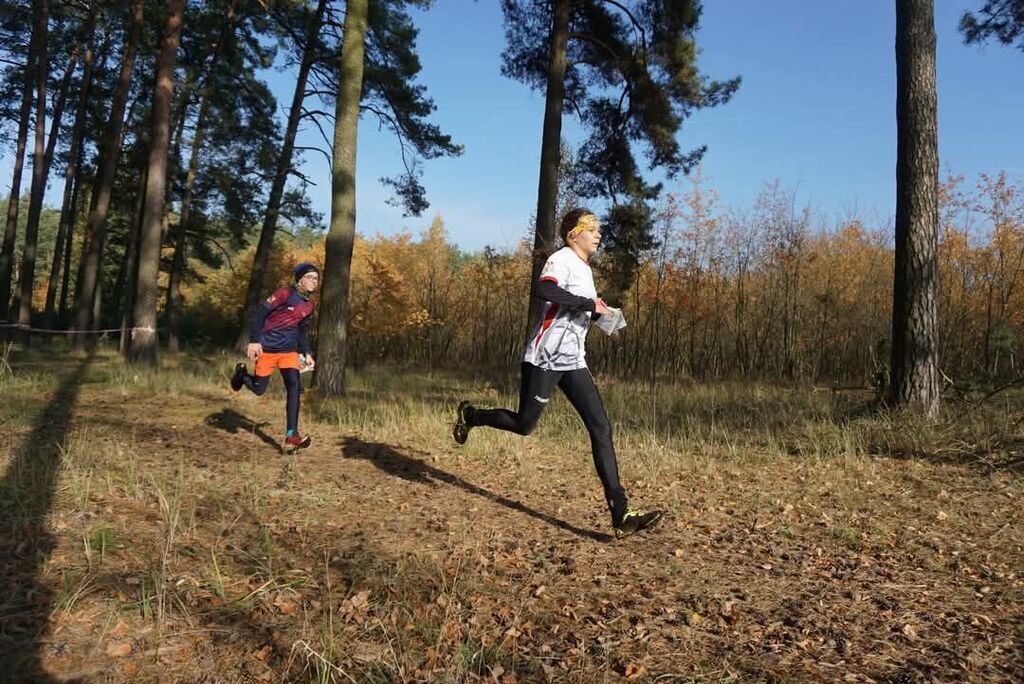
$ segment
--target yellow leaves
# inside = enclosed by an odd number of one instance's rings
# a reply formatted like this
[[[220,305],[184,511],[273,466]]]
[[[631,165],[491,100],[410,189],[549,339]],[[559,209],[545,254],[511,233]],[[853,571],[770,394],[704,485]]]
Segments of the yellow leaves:
[[[433,323],[430,315],[425,309],[419,309],[411,312],[406,316],[404,323],[404,328],[421,328]]]
[[[443,268],[433,254],[423,252],[428,245],[413,242],[409,234],[403,233],[390,238],[379,236],[371,240],[357,238],[353,257],[351,291],[352,330],[371,339],[386,339],[417,331],[435,323],[435,319],[422,300],[424,274],[425,270]],[[449,271],[442,274],[447,281],[453,277]]]
[[[188,266],[197,271],[200,277],[197,283],[186,280],[181,286],[185,306],[197,314],[208,334],[211,328],[224,328],[222,334],[236,335],[242,322],[239,318],[243,308],[246,291],[255,253],[255,245],[232,257],[230,264],[214,270],[193,259]],[[302,261],[309,261],[323,267],[325,246],[324,240],[320,240],[307,248],[299,247],[284,237],[279,236],[269,256],[261,299],[275,288],[292,283],[292,270],[295,264]]]

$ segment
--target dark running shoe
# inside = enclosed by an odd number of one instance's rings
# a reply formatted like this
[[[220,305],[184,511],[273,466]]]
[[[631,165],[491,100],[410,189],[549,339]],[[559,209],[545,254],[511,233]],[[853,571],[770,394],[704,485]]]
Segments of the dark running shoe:
[[[308,436],[302,436],[296,433],[296,434],[286,437],[282,447],[282,452],[285,454],[292,454],[300,449],[304,449],[310,446],[311,442],[311,438]]]
[[[453,437],[457,443],[461,445],[466,443],[471,427],[467,421],[467,412],[473,407],[469,401],[463,401],[458,405],[457,412],[457,418],[452,431]]]
[[[243,379],[247,372],[246,364],[242,363],[237,363],[230,381],[232,390],[236,392],[240,390],[244,383]]]
[[[640,531],[651,527],[658,523],[663,517],[663,511],[658,510],[647,512],[642,512],[628,507],[621,520],[616,524],[614,524],[615,534],[618,539],[622,539],[632,535]]]

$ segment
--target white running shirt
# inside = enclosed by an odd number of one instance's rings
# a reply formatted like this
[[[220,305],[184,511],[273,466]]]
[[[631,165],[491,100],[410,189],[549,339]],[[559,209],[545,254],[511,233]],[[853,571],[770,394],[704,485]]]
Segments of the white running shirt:
[[[556,303],[545,301],[541,310],[540,320],[527,343],[523,360],[544,370],[565,371],[586,368],[585,355],[585,340],[590,324],[591,312],[582,310],[568,310]],[[563,247],[549,257],[540,276],[540,281],[550,281],[574,295],[594,299],[597,295],[592,273],[590,266],[568,247]]]

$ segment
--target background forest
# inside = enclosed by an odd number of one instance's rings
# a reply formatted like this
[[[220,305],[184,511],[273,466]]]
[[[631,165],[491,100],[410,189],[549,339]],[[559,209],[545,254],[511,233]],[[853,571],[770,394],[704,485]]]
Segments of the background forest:
[[[895,75],[884,117],[845,128],[859,114],[856,87],[832,76],[829,60],[789,71],[784,37],[818,42],[833,60],[844,45],[816,23],[845,3],[803,3],[794,32],[763,31],[799,108],[827,86],[802,70],[841,82],[841,131],[822,153],[854,181],[851,147],[884,138],[895,163],[893,219],[851,209],[831,217],[782,179],[744,195],[706,171],[713,157],[690,117],[722,117],[748,85],[741,73],[706,74],[698,0],[501,0],[501,65],[490,74],[536,96],[530,139],[536,208],[499,248],[509,218],[488,205],[476,249],[452,237],[458,202],[431,204],[431,169],[466,163],[469,133],[495,137],[501,150],[520,145],[489,117],[443,128],[419,58],[417,23],[439,9],[428,0],[0,0],[0,148],[10,171],[0,198],[0,681],[249,682],[682,682],[688,684],[799,681],[893,683],[1024,681],[1024,479],[1024,184],[1014,163],[940,170],[936,20],[933,0],[897,0],[885,33],[884,67],[854,64],[876,82]],[[628,327],[617,338],[591,332],[587,361],[599,380],[631,506],[664,511],[662,523],[624,540],[612,536],[586,433],[569,400],[554,398],[532,437],[476,429],[464,444],[450,438],[458,405],[514,406],[540,256],[555,249],[558,217],[581,204],[600,214],[603,245],[591,262],[601,296],[624,309]],[[317,369],[302,382],[302,452],[284,450],[280,379],[262,396],[231,390],[251,310],[304,259],[323,266],[313,334]],[[1024,0],[990,0],[957,10],[956,45],[1024,50]],[[960,94],[974,133],[986,126],[1011,153],[1018,130],[1002,130],[991,107]],[[403,231],[356,218],[356,197],[403,213]],[[755,144],[748,113],[726,123],[742,161]],[[359,125],[388,139],[390,153],[367,152]],[[387,169],[372,185],[356,172],[370,155]],[[502,183],[505,157],[497,153],[484,168]],[[816,113],[790,121],[792,142]],[[750,3],[781,14],[790,3]]]
[[[8,3],[4,13],[4,62],[0,128],[5,144],[17,146],[14,190],[20,201],[0,203],[7,218],[0,272],[0,310],[11,322],[51,330],[111,330],[131,328],[141,290],[151,300],[161,344],[229,345],[238,339],[247,306],[288,276],[288,265],[303,257],[323,264],[325,219],[311,209],[298,159],[320,150],[294,146],[298,127],[318,128],[327,142],[339,85],[337,70],[344,12],[330,4],[230,2],[190,3],[173,66],[174,88],[166,109],[165,183],[147,192],[148,175],[153,166],[154,79],[161,66],[157,49],[175,14],[161,4],[64,2]],[[630,331],[619,340],[593,340],[592,363],[599,371],[633,377],[749,378],[847,383],[885,382],[891,313],[893,254],[891,229],[851,213],[840,221],[820,217],[779,182],[766,185],[753,206],[736,206],[697,170],[673,192],[647,194],[639,239],[613,235],[595,265],[601,292],[625,309]],[[442,208],[419,234],[354,235],[348,327],[351,362],[396,361],[442,367],[466,363],[500,366],[515,363],[523,337],[534,225],[523,225],[520,249],[462,252],[447,239]],[[1011,377],[1017,372],[1024,310],[1024,187],[997,168],[971,180],[950,173],[941,184],[938,267],[941,369],[949,382]],[[433,107],[424,87],[416,84],[415,30],[402,3],[371,3],[362,112],[395,132],[402,155],[388,184],[411,216],[429,210],[417,160],[461,150],[427,120]],[[594,192],[585,145],[577,154],[562,145],[555,214],[572,205],[605,202]],[[260,75],[275,61],[296,70],[297,81],[290,109],[277,102]],[[140,286],[138,249],[150,232],[157,246]],[[511,2],[505,10],[511,36],[529,18]],[[510,49],[506,64],[529,82],[526,56]],[[64,188],[61,206],[43,206],[42,187]]]

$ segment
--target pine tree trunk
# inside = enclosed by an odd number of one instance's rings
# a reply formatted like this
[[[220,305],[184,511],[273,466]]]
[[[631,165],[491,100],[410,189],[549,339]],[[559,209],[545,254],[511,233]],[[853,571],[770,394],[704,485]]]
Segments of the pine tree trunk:
[[[101,316],[102,312],[102,303],[103,281],[99,280],[93,295],[92,308],[92,318],[96,323],[95,328],[102,328],[102,320]]]
[[[96,6],[92,4],[82,28],[81,36],[69,55],[61,85],[54,102],[53,111],[50,117],[50,132],[46,144],[43,166],[42,181],[43,192],[33,196],[30,202],[26,231],[26,235],[32,234],[37,236],[43,198],[51,169],[54,153],[59,136],[66,103],[74,71],[82,51],[85,50],[91,60],[91,42],[94,31]],[[53,256],[50,266],[44,309],[45,327],[52,327],[55,291],[63,245],[66,233],[63,222],[59,221]],[[70,196],[70,183],[66,176],[62,208]],[[75,160],[76,149],[73,130],[71,147],[69,151],[69,160]],[[88,75],[83,72],[83,92],[86,92]]]
[[[61,273],[61,262],[64,257],[65,243],[70,244],[72,228],[74,222],[73,199],[76,175],[81,165],[81,153],[85,127],[86,109],[89,95],[92,71],[95,9],[94,8],[84,40],[83,73],[76,107],[75,120],[70,143],[57,237],[50,272],[45,307],[45,316],[49,327],[54,324],[56,294]]]
[[[560,161],[562,116],[564,99],[564,84],[567,61],[567,50],[571,9],[569,0],[554,0],[553,17],[543,129],[534,250],[541,253],[553,251],[556,244],[556,207],[558,191],[558,176]],[[535,292],[544,261],[535,258],[531,275],[528,326],[527,336],[539,317],[542,302]]]
[[[37,47],[35,78],[36,82],[36,112],[32,183],[19,278],[20,291],[19,324],[26,327],[31,326],[32,298],[34,281],[39,221],[46,182],[47,166],[45,162],[46,108],[46,90],[48,66],[48,31],[49,11],[48,0],[41,0],[37,24],[40,37]],[[25,331],[23,339],[27,343],[29,339],[29,333]]]
[[[174,229],[174,241],[175,245],[169,277],[166,304],[168,332],[168,349],[176,353],[179,349],[178,331],[181,306],[181,296],[180,285],[187,261],[186,254],[186,245],[188,225],[190,220],[193,191],[198,168],[198,163],[202,142],[204,121],[209,107],[209,96],[204,94],[196,122],[185,186],[181,202],[179,217]]]
[[[185,186],[182,196],[179,217],[174,229],[174,241],[175,245],[169,277],[166,303],[168,334],[168,349],[173,352],[179,351],[179,332],[180,316],[182,305],[181,284],[187,264],[187,233],[190,220],[194,186],[198,171],[198,165],[202,144],[205,121],[209,110],[210,87],[202,87],[201,101],[195,124],[188,169]],[[216,71],[225,46],[230,40],[235,24],[238,0],[233,0],[228,8],[224,26],[211,54],[205,80],[209,80]],[[186,118],[182,111],[182,119]]]
[[[147,180],[145,169],[140,172],[140,182],[136,198],[136,204],[133,211],[133,219],[126,249],[128,258],[127,273],[127,280],[123,292],[123,300],[121,304],[121,316],[119,348],[119,353],[127,355],[131,343],[131,331],[133,324],[134,306],[138,285],[139,262],[138,257],[138,248],[141,238],[141,227],[143,218],[145,191]]]
[[[66,320],[69,309],[70,295],[70,280],[73,245],[74,228],[79,212],[79,207],[87,202],[80,202],[83,185],[87,184],[86,179],[82,171],[83,148],[80,148],[77,166],[78,170],[75,175],[74,186],[70,206],[71,216],[67,222],[68,230],[64,250],[63,274],[60,300],[58,306],[58,314],[62,320]],[[85,245],[83,240],[83,250]]]
[[[34,22],[27,54],[25,78],[20,111],[14,163],[2,249],[0,249],[0,320],[9,320],[14,256],[22,177],[35,83],[36,61],[38,47],[41,37],[38,32],[38,22]],[[35,2],[35,12],[39,11],[41,0]]]
[[[326,251],[318,334],[319,353],[316,383],[326,396],[345,394],[345,367],[348,343],[347,334],[349,302],[350,271],[356,223],[355,180],[358,120],[363,77],[368,0],[349,0],[346,8],[340,64],[340,81],[337,99],[332,165],[332,201],[330,231],[326,240]]]
[[[69,56],[61,86],[54,103],[49,136],[47,140],[44,161],[44,180],[47,180],[59,135],[60,128],[74,70],[83,49],[89,50],[87,46],[91,41],[95,24],[95,5],[91,5],[90,10],[82,27],[81,35]]]
[[[122,145],[122,133],[135,56],[141,35],[143,20],[143,0],[133,0],[131,22],[128,30],[117,83],[108,120],[101,143],[100,158],[91,195],[91,206],[86,226],[86,239],[87,251],[84,252],[79,276],[82,287],[76,289],[76,328],[84,334],[76,336],[76,345],[81,348],[88,342],[86,333],[93,328],[92,304],[100,273],[106,238],[106,225],[112,191]]]
[[[152,119],[153,134],[147,167],[147,179],[143,222],[140,236],[138,289],[134,306],[133,336],[127,358],[132,362],[156,366],[158,349],[157,324],[157,296],[161,237],[166,201],[166,176],[171,123],[170,118],[174,87],[174,73],[186,0],[168,0],[168,17],[163,34],[157,63],[156,84],[153,100]]]
[[[936,417],[939,408],[937,306],[937,241],[938,207],[937,105],[935,63],[936,43],[934,23],[933,0],[896,0],[897,128],[897,197],[890,399],[893,406],[916,409],[930,417]]]
[[[268,198],[268,202],[254,258],[246,293],[243,323],[236,344],[237,349],[243,349],[249,340],[248,321],[259,303],[277,224],[282,196],[290,173],[295,139],[300,121],[308,76],[316,55],[317,38],[326,6],[326,0],[319,0],[317,8],[306,33],[306,46],[298,74],[282,146]]]

